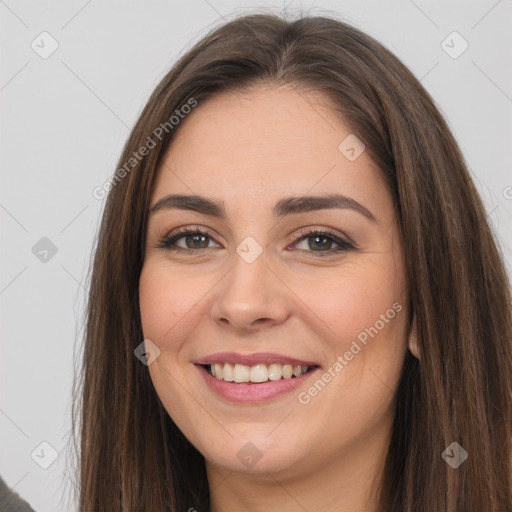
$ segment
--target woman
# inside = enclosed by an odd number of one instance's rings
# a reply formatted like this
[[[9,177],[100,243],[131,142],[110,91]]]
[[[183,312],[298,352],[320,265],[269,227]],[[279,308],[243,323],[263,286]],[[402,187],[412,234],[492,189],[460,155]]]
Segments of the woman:
[[[512,511],[511,426],[512,325],[510,292],[506,274],[483,207],[456,142],[427,92],[399,60],[371,37],[336,19],[306,16],[295,21],[259,14],[238,18],[213,31],[182,57],[157,87],[135,125],[110,183],[92,270],[83,369],[76,389],[80,423],[80,511],[171,511],[298,510],[423,512],[458,511]]]

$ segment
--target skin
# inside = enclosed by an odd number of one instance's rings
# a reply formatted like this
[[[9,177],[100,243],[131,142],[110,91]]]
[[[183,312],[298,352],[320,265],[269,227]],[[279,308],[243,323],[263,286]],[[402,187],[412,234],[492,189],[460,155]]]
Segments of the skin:
[[[322,95],[287,86],[259,85],[242,93],[224,92],[199,104],[180,125],[157,176],[150,207],[170,193],[196,194],[223,201],[228,217],[224,219],[177,208],[155,212],[148,217],[145,257],[140,279],[140,307],[144,336],[158,346],[161,354],[148,366],[154,387],[170,416],[193,445],[204,455],[210,487],[212,512],[317,510],[330,511],[376,511],[374,493],[380,480],[394,413],[394,394],[407,347],[414,350],[407,328],[407,300],[401,240],[389,192],[380,173],[365,150],[355,161],[349,161],[337,147],[351,132]],[[218,351],[252,352],[276,352],[319,363],[323,371],[297,390],[259,404],[235,404],[212,393],[191,361]],[[375,223],[353,209],[331,209],[292,214],[278,220],[271,214],[274,203],[283,197],[326,194],[335,192],[351,197],[373,212]],[[305,391],[346,351],[361,332],[374,325],[397,302],[403,307],[307,404],[298,401],[298,392]],[[295,242],[293,236],[303,228],[328,230],[342,237],[350,236],[359,249],[335,252],[336,244],[315,243],[315,236]],[[175,242],[189,253],[174,253],[155,246],[170,232],[187,225],[209,231],[209,237],[195,242],[184,237]],[[235,250],[250,235],[262,247],[262,254],[249,265]],[[261,459],[248,468],[236,454],[249,441],[261,452]]]

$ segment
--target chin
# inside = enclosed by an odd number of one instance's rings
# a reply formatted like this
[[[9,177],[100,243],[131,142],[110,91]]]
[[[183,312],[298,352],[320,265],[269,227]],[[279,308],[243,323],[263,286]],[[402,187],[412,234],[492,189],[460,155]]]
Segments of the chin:
[[[277,473],[288,470],[298,462],[297,457],[291,457],[288,449],[284,450],[268,450],[264,451],[256,449],[248,444],[243,449],[244,451],[239,456],[235,453],[213,453],[207,454],[207,462],[210,461],[217,465],[234,472],[252,475],[265,475]]]
[[[274,425],[264,431],[251,433],[246,428],[244,435],[235,435],[224,443],[216,444],[214,451],[210,448],[202,451],[206,460],[232,471],[254,475],[258,474],[275,473],[284,471],[299,463],[301,456],[297,451],[297,447],[301,444],[294,441],[290,435],[284,435],[278,436],[271,433]]]

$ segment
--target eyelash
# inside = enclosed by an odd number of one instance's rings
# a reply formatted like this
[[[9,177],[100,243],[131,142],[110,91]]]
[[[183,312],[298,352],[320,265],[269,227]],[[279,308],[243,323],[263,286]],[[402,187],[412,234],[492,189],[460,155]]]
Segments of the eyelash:
[[[326,231],[313,229],[309,231],[305,230],[301,230],[298,234],[294,236],[294,245],[305,239],[315,237],[325,237],[331,240],[339,246],[338,248],[328,250],[328,251],[306,251],[318,256],[329,255],[341,252],[345,252],[351,250],[358,250],[355,244],[341,238],[333,233]],[[202,235],[213,240],[209,233],[199,228],[185,228],[171,235],[166,236],[161,239],[159,244],[154,246],[155,248],[162,249],[172,252],[179,253],[177,252],[186,253],[195,252],[209,249],[210,247],[199,249],[185,249],[177,246],[172,247],[178,240],[188,235]]]

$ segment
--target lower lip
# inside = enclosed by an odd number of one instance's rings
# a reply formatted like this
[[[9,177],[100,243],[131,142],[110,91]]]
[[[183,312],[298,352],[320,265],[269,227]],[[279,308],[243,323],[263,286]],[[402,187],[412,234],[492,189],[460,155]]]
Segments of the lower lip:
[[[268,381],[264,383],[237,383],[229,382],[213,377],[202,365],[195,365],[211,390],[221,397],[234,402],[243,403],[255,403],[270,400],[284,394],[292,391],[299,387],[320,369],[318,367],[298,377],[273,381]]]

